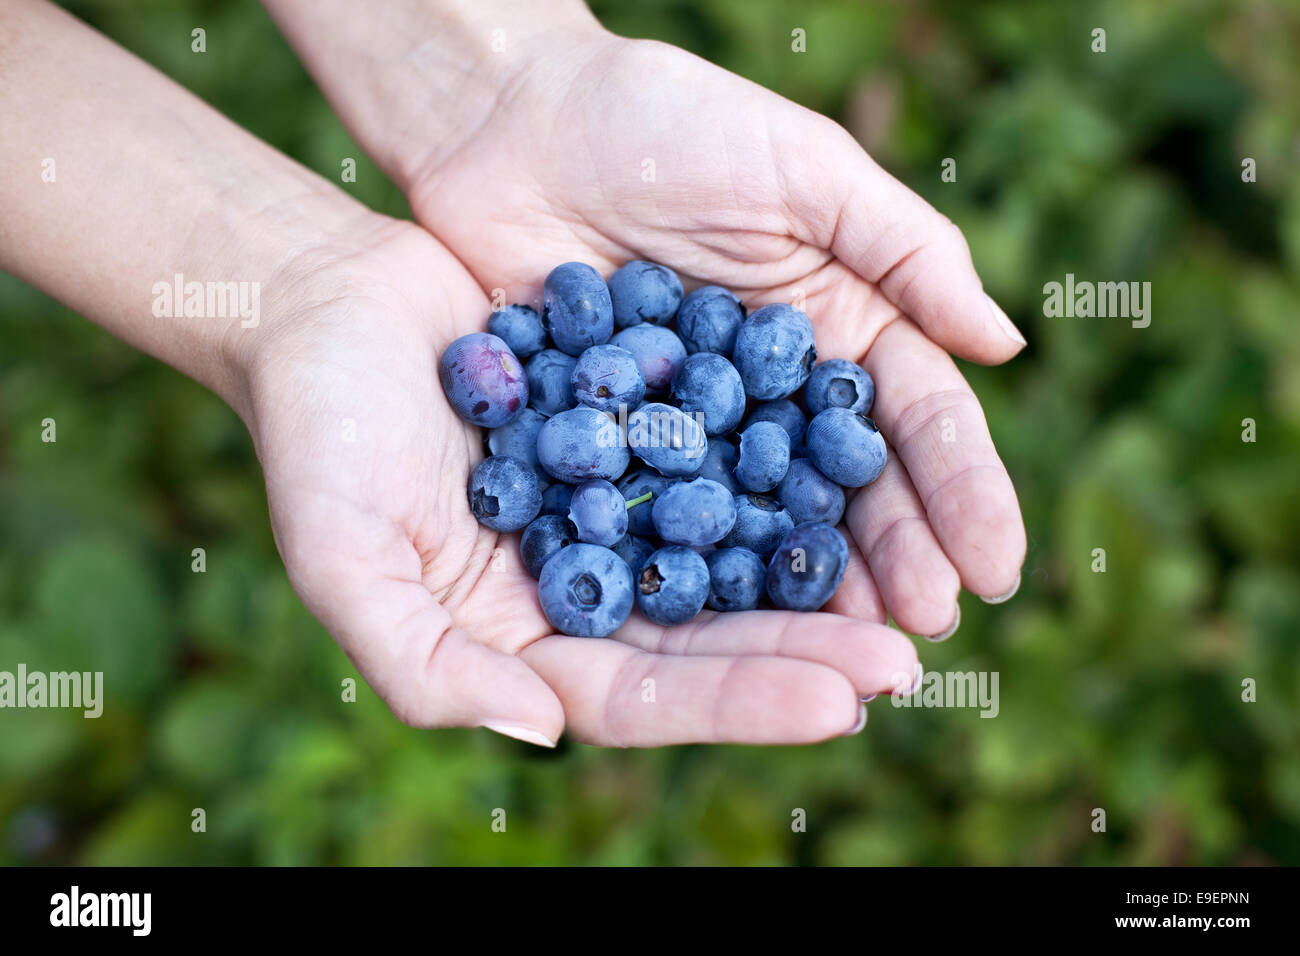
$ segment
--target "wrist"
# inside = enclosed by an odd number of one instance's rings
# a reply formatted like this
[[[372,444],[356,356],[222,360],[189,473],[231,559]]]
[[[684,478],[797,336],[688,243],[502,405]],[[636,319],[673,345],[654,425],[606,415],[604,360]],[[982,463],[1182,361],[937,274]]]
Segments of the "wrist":
[[[365,18],[358,18],[352,0],[262,0],[358,143],[405,192],[459,148],[542,60],[557,53],[568,55],[611,38],[581,0],[393,0]]]
[[[327,282],[341,296],[347,283],[346,275],[357,270],[357,263],[370,260],[383,237],[400,224],[312,181],[298,190],[279,194],[262,205],[240,202],[233,209],[228,198],[210,210],[209,222],[215,222],[224,240],[216,252],[199,250],[195,260],[211,263],[192,277],[221,276],[230,300],[237,296],[238,308],[227,308],[224,317],[205,319],[209,327],[195,337],[202,368],[194,369],[172,362],[213,389],[251,426],[251,385],[260,370],[274,362],[277,353],[293,346],[288,340],[309,321],[313,310],[330,297],[322,288]],[[209,296],[210,282],[192,290]],[[194,321],[180,318],[173,320],[183,327]]]

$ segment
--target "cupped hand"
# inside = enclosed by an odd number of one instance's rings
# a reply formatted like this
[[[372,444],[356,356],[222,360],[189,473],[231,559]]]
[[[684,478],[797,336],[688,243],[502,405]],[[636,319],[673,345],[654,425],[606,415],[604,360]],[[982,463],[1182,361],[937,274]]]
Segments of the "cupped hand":
[[[1005,362],[1025,343],[980,284],[959,229],[876,165],[840,126],[685,52],[656,42],[623,40],[596,28],[533,41],[483,121],[402,160],[404,182],[416,217],[455,253],[485,289],[501,288],[510,301],[538,300],[541,277],[562,260],[584,260],[607,274],[631,257],[673,266],[689,283],[726,285],[751,308],[771,301],[795,301],[815,322],[820,358],[846,357],[864,364],[878,387],[873,416],[892,447],[890,463],[881,478],[855,497],[846,516],[856,560],[830,608],[869,622],[892,618],[910,633],[945,637],[957,624],[960,585],[989,600],[1005,599],[1018,587],[1026,540],[1014,488],[994,448],[979,402],[947,353],[984,363]]]
[[[908,639],[887,627],[835,614],[799,615],[769,611],[702,616],[687,626],[664,630],[635,615],[612,639],[579,639],[554,634],[541,611],[534,582],[519,560],[517,535],[501,535],[478,525],[468,507],[465,483],[483,452],[480,430],[458,419],[443,396],[437,377],[437,356],[454,337],[484,328],[490,304],[477,283],[437,241],[416,226],[375,217],[347,250],[302,253],[286,268],[271,316],[241,341],[246,394],[241,405],[265,473],[274,534],[294,588],[401,720],[421,727],[484,726],[536,743],[554,743],[564,729],[581,741],[618,747],[704,741],[802,743],[844,734],[859,726],[859,697],[893,689],[916,669],[916,654]]]

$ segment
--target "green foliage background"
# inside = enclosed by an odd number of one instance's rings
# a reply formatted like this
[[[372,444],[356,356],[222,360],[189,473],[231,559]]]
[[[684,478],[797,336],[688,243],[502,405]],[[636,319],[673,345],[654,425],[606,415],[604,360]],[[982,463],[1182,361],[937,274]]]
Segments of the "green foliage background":
[[[614,31],[672,41],[848,124],[881,161],[963,227],[988,287],[1026,332],[1032,346],[1008,368],[967,368],[1021,496],[1031,543],[1021,594],[1002,608],[963,597],[963,627],[947,644],[921,647],[928,668],[1000,671],[1001,715],[984,721],[972,710],[899,710],[877,700],[865,734],[805,749],[692,747],[625,753],[564,744],[550,754],[483,732],[419,732],[399,725],[363,684],[356,705],[340,704],[340,681],[355,671],[292,594],[270,538],[258,467],[237,417],[212,396],[10,277],[0,277],[0,668],[105,670],[111,705],[99,721],[60,711],[0,711],[0,863],[468,863],[1177,864],[1300,863],[1300,332],[1300,9],[1287,2],[887,2],[740,0],[601,2],[596,10]],[[360,155],[256,2],[73,3],[76,12],[302,163],[336,179],[341,157]],[[1082,279],[1152,281],[1153,323],[1042,317],[1042,285],[1072,272]],[[375,207],[403,215],[403,200],[366,159],[351,190]],[[190,53],[189,31],[207,29],[208,53]],[[207,548],[207,573],[190,573],[190,550]],[[190,832],[193,807],[207,809],[207,834]],[[1090,52],[1091,29],[1107,29],[1107,53]],[[942,158],[957,159],[958,181],[940,182]],[[1093,548],[1107,549],[1107,573],[1090,572]],[[39,439],[45,417],[58,420],[57,444]],[[808,833],[791,832],[792,809],[807,810]],[[507,834],[489,828],[495,807],[508,810]],[[790,52],[794,27],[807,30],[807,53]],[[1241,182],[1245,156],[1258,162],[1258,183]],[[1242,442],[1243,418],[1257,421],[1258,441]],[[1242,702],[1242,679],[1257,681],[1257,702]],[[1107,832],[1090,830],[1096,807],[1107,810]]]

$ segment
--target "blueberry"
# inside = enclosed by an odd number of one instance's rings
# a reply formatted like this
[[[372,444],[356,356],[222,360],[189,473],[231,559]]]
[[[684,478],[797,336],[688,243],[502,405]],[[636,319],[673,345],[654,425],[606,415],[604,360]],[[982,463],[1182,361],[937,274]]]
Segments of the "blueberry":
[[[662,626],[673,626],[691,620],[700,612],[709,595],[710,575],[704,558],[689,548],[677,546],[667,546],[656,551],[645,561],[636,579],[636,600],[638,606],[651,621]]]
[[[710,553],[705,560],[710,574],[710,591],[706,603],[714,610],[731,612],[749,610],[757,607],[764,591],[766,570],[762,558],[750,550],[740,547],[724,547]]]
[[[549,515],[558,515],[567,518],[574,486],[560,481],[549,485],[542,494],[542,514]]]
[[[621,405],[631,411],[641,402],[645,392],[645,384],[634,356],[623,348],[610,344],[587,348],[578,358],[571,377],[574,395],[578,402],[605,412],[617,414]]]
[[[810,412],[815,415],[829,407],[844,407],[863,415],[869,414],[874,400],[874,383],[870,375],[857,364],[844,359],[831,359],[820,363],[812,371],[805,388],[805,399]]]
[[[544,284],[544,321],[556,348],[575,357],[588,347],[608,342],[613,332],[613,313],[609,289],[600,274],[588,264],[569,262],[558,266],[549,273]]]
[[[632,353],[637,361],[648,393],[666,393],[686,356],[685,347],[675,333],[665,327],[643,324],[623,329],[612,338],[611,343]]]
[[[528,362],[525,370],[531,394],[531,406],[545,415],[549,416],[574,407],[577,403],[571,383],[572,373],[577,360],[555,349],[546,349],[533,356]]]
[[[747,394],[755,399],[768,400],[786,397],[794,393],[807,379],[816,361],[816,353],[812,324],[806,314],[786,304],[772,304],[756,310],[743,322],[738,333],[733,353],[733,361],[742,379]]]
[[[535,475],[528,464],[507,456],[492,456],[481,461],[472,472],[467,490],[471,511],[480,523],[497,531],[508,532],[518,531],[527,525],[538,515],[541,505],[541,495]]]
[[[671,385],[671,394],[681,409],[691,415],[703,413],[705,434],[713,437],[733,431],[743,417],[746,404],[745,392],[738,372],[724,356],[710,352],[702,352],[686,357]]]
[[[624,497],[611,482],[601,479],[593,479],[581,483],[574,489],[570,506],[569,519],[577,530],[579,541],[611,547],[628,532],[628,511]]]
[[[731,442],[720,436],[708,440],[707,451],[697,476],[717,482],[725,487],[734,495],[742,490],[734,475],[734,471],[738,458],[738,451]]]
[[[454,340],[442,354],[439,363],[439,376],[444,393],[458,415],[471,423],[488,428],[500,427],[512,419],[527,405],[529,398],[529,384],[522,365],[501,338],[488,333],[472,333]]]
[[[768,564],[766,576],[766,591],[778,608],[799,611],[817,611],[832,596],[842,580],[848,562],[848,546],[842,535],[833,526],[823,523],[798,524],[785,538]]]
[[[738,330],[745,316],[744,307],[732,293],[720,286],[706,286],[688,293],[682,301],[677,314],[678,333],[688,353],[711,352],[727,356],[732,354]]]
[[[760,420],[741,433],[738,461],[735,470],[736,477],[742,486],[751,491],[766,492],[776,487],[784,476],[788,468],[790,455],[788,434],[778,423]]]
[[[792,458],[802,454],[804,437],[807,421],[805,415],[795,403],[789,399],[778,399],[757,405],[742,427],[746,429],[756,421],[774,421],[781,425],[786,431],[789,437]]]
[[[806,458],[799,458],[792,461],[777,491],[778,500],[790,513],[796,524],[808,522],[822,522],[833,526],[839,524],[845,509],[845,496],[842,487],[825,476]]]
[[[645,562],[655,550],[655,546],[644,538],[628,534],[610,548],[625,561],[634,575],[638,575]]]
[[[616,424],[606,415],[594,409],[582,406],[555,414],[542,427],[538,435],[538,458],[543,468],[555,478],[573,483],[593,478],[616,479],[626,471],[631,456]]]
[[[810,423],[805,436],[808,460],[827,477],[845,487],[862,487],[874,481],[884,469],[887,457],[885,441],[872,420],[845,408],[830,407],[816,415]]]
[[[766,558],[772,554],[795,525],[793,517],[781,504],[769,496],[752,493],[735,495],[736,520],[731,530],[719,543],[720,548],[744,548]]]
[[[539,486],[544,488],[551,483],[550,477],[539,465],[537,455],[537,436],[547,417],[530,407],[526,407],[512,421],[490,431],[488,437],[488,447],[492,455],[506,455],[527,463],[538,477]]]
[[[617,630],[627,619],[633,606],[633,575],[625,562],[610,549],[586,543],[575,543],[558,551],[547,561],[540,574],[538,592],[543,611],[553,627],[565,634],[582,637],[605,637]]]
[[[620,328],[635,326],[644,322],[662,326],[670,322],[675,314],[682,299],[683,289],[680,279],[672,270],[651,262],[632,260],[616,271],[609,280],[608,286],[612,302],[614,322]]]
[[[539,315],[531,306],[519,304],[512,304],[492,313],[488,321],[488,331],[504,340],[517,357],[525,359],[541,351],[546,345],[546,333]]]
[[[673,484],[654,502],[653,515],[655,527],[660,537],[667,542],[695,547],[702,547],[717,542],[731,531],[737,516],[734,498],[726,488],[716,482],[698,478],[693,480]]]
[[[677,480],[665,477],[648,468],[630,472],[617,482],[617,487],[627,503],[640,498],[649,492],[652,498],[627,508],[629,523],[629,533],[641,536],[651,536],[657,534],[653,522],[653,504],[668,486]]]
[[[707,451],[708,440],[703,429],[696,420],[678,409],[662,403],[651,402],[643,405],[627,417],[627,443],[636,454],[661,474],[670,477],[693,475],[699,471]]]
[[[578,540],[576,531],[568,519],[558,515],[543,514],[532,521],[525,529],[521,537],[520,546],[521,557],[529,573],[535,578],[539,577],[544,566],[551,557],[562,548],[575,544]]]

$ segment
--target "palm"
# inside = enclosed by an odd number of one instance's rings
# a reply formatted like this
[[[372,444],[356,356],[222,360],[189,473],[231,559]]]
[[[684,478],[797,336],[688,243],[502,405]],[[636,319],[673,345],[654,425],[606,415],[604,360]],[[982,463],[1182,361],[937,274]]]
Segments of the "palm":
[[[791,634],[789,615],[766,613],[761,628],[737,622],[738,614],[668,631],[633,621],[618,633],[619,641],[591,641],[552,635],[517,552],[517,539],[482,529],[469,513],[464,490],[469,471],[482,454],[479,433],[456,418],[437,385],[436,358],[450,340],[483,326],[489,302],[468,274],[427,233],[394,224],[364,252],[312,272],[298,305],[269,330],[252,377],[250,423],[264,468],[275,535],[295,588],[401,718],[419,726],[491,723],[534,728],[553,740],[565,724],[581,739],[620,745],[716,739],[793,742],[840,734],[852,723],[858,695],[888,689],[915,664],[914,650],[889,630],[823,614],[826,627],[816,636]],[[645,680],[654,681],[661,706],[646,706]]]
[[[436,382],[436,359],[447,342],[470,329],[488,307],[483,294],[426,235],[403,230],[384,247],[385,267],[364,264],[365,279],[352,272],[344,295],[335,287],[325,287],[270,352],[274,356],[260,372],[266,400],[257,408],[255,433],[267,478],[275,532],[292,570],[317,570],[322,542],[331,537],[349,553],[375,563],[382,574],[401,580],[419,579],[450,608],[471,609],[472,587],[492,560],[496,536],[477,524],[460,501],[468,471],[481,455],[478,431],[455,417]],[[475,631],[495,647],[510,644],[489,621]],[[432,265],[433,282],[402,282],[400,276],[430,275]],[[541,628],[529,620],[526,635],[535,637]],[[514,586],[514,575],[505,575],[496,585]]]
[[[884,476],[856,499],[846,519],[862,560],[832,606],[861,618],[883,621],[887,613],[912,633],[939,634],[952,623],[959,583],[982,595],[999,595],[1013,588],[1024,553],[1024,534],[1014,494],[973,394],[939,343],[981,361],[1005,360],[1018,348],[993,323],[959,235],[918,199],[879,171],[834,124],[672,47],[605,40],[537,63],[469,143],[427,160],[410,193],[415,216],[440,235],[486,288],[502,288],[512,300],[537,299],[539,278],[560,261],[583,260],[607,272],[630,257],[649,258],[670,265],[692,280],[731,287],[750,307],[777,300],[800,302],[816,323],[822,357],[846,356],[864,364],[878,383],[874,416],[896,451]]]

